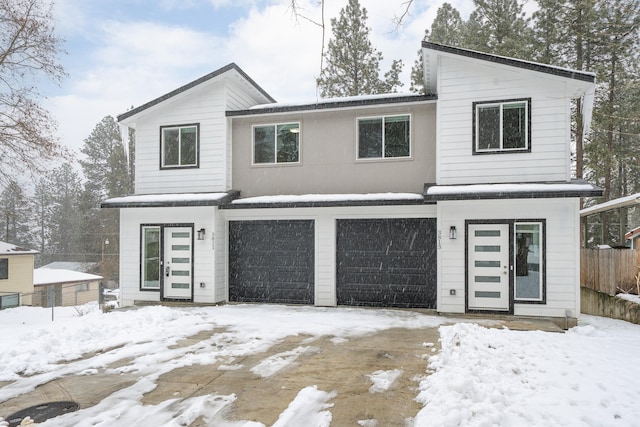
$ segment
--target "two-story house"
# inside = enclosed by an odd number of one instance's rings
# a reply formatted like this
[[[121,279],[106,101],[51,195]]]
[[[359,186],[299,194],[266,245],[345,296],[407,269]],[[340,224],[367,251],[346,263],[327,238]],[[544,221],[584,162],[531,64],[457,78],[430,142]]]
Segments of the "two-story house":
[[[117,117],[121,125],[136,129],[136,195],[104,201],[103,207],[121,208],[121,303],[128,306],[138,301],[182,300],[197,303],[252,302],[433,308],[446,313],[489,312],[576,319],[579,314],[579,198],[601,194],[601,190],[583,181],[571,180],[571,99],[580,99],[587,114],[593,101],[595,75],[577,71],[423,42],[426,95],[394,94],[331,99],[308,103],[278,104],[234,63]]]

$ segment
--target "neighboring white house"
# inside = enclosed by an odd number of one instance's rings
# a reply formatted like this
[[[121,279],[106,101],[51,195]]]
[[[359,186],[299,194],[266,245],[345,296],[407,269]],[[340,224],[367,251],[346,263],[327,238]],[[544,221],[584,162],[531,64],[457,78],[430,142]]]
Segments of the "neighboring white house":
[[[485,312],[576,319],[579,314],[579,198],[600,195],[602,190],[586,182],[571,179],[570,100],[580,98],[585,112],[592,110],[595,76],[588,73],[423,42],[426,94],[392,94],[342,98],[294,104],[278,104],[234,63],[117,117],[121,126],[136,129],[136,186],[134,195],[104,201],[103,208],[121,208],[120,288],[122,306],[141,301],[177,300],[198,303],[234,301],[336,305],[354,305],[432,308],[445,313]]]

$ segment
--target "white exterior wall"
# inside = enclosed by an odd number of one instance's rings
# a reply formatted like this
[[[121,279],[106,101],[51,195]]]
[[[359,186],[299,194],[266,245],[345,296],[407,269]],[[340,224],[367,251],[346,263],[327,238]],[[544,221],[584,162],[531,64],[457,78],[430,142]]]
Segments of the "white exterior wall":
[[[336,219],[399,218],[435,218],[437,208],[433,205],[413,205],[411,206],[372,206],[350,207],[312,208],[243,209],[232,209],[218,211],[223,214],[226,231],[228,237],[229,221],[254,220],[314,220],[315,229],[314,250],[314,287],[315,291],[314,300],[316,306],[336,306]],[[228,289],[228,270],[225,276],[225,289]],[[224,265],[228,266],[228,258]]]
[[[216,218],[221,222],[221,217],[218,213],[216,207],[169,207],[165,208],[123,208],[120,212],[120,234],[121,238],[120,251],[120,275],[121,305],[126,306],[133,305],[135,300],[152,301],[160,301],[160,291],[140,291],[140,278],[141,224],[193,224],[194,234],[193,244],[194,248],[193,271],[194,303],[212,303],[222,301],[225,297],[224,292],[220,293],[214,282],[216,275],[216,257],[225,256],[216,252],[212,241],[212,232],[220,228],[216,228]],[[221,248],[224,252],[224,236],[216,231],[215,236],[217,240],[215,248]],[[197,240],[197,230],[205,227],[206,235],[204,241]],[[200,287],[201,282],[205,283],[205,288]]]
[[[577,198],[565,199],[532,199],[457,201],[438,202],[438,230],[442,236],[437,254],[438,264],[438,286],[437,311],[448,313],[465,313],[465,220],[528,219],[546,219],[546,304],[514,304],[514,315],[531,316],[565,317],[566,310],[571,310],[570,317],[579,317],[580,307],[579,281],[580,276],[579,235],[579,203]],[[449,226],[455,226],[457,230],[457,240],[448,239]],[[457,292],[455,296],[450,295],[451,288]]]
[[[136,122],[136,165],[135,194],[183,193],[202,192],[219,192],[231,190],[231,131],[230,120],[225,117],[225,110],[246,109],[256,104],[256,99],[247,94],[234,80],[225,79],[200,88],[175,99],[169,99],[151,114],[141,116]],[[200,124],[199,147],[199,168],[160,169],[160,126],[191,124]]]
[[[437,184],[442,185],[520,182],[565,181],[570,180],[570,103],[565,82],[547,74],[540,74],[521,69],[495,65],[485,61],[440,57],[439,64],[437,115]],[[505,100],[531,97],[531,153],[473,155],[473,102]]]

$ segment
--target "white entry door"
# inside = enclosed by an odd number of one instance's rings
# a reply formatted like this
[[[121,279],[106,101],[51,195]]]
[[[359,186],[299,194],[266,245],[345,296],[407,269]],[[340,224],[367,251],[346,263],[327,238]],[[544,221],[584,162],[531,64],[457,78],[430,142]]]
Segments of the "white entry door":
[[[510,311],[510,283],[509,232],[510,228],[509,224],[469,224],[468,232],[468,310]]]
[[[192,228],[188,227],[164,227],[165,242],[164,259],[164,298],[169,299],[192,299],[192,247],[193,243],[192,234]]]

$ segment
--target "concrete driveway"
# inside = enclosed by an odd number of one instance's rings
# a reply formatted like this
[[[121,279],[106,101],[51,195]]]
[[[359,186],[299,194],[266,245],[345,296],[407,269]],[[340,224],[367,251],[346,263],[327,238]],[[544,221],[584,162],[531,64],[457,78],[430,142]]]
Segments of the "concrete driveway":
[[[190,397],[208,395],[235,395],[236,399],[223,416],[230,421],[253,421],[272,426],[304,387],[315,385],[320,390],[337,393],[331,401],[332,426],[405,426],[407,421],[415,416],[421,407],[415,400],[419,381],[427,374],[428,358],[439,350],[439,334],[436,327],[416,329],[388,329],[371,334],[346,340],[329,336],[316,337],[299,335],[289,336],[272,347],[266,352],[252,354],[234,361],[234,367],[227,367],[219,363],[181,367],[159,376],[154,389],[144,394],[141,400],[142,405],[155,405],[175,399],[175,403]],[[10,414],[28,407],[51,401],[75,401],[83,408],[92,407],[114,393],[135,383],[140,378],[134,373],[108,374],[104,373],[128,362],[125,358],[92,375],[73,375],[59,378],[37,387],[34,391],[0,403],[0,416],[7,418]],[[490,326],[524,329],[561,330],[549,322],[493,320]],[[396,378],[389,387],[375,388],[371,376],[376,371],[387,372],[392,371]],[[202,332],[179,342],[175,346],[189,346],[223,332],[224,328]],[[282,369],[264,369],[265,361],[286,359],[289,355],[291,361]],[[189,424],[194,427],[207,425],[201,417]],[[377,424],[367,424],[367,420],[377,420]],[[258,373],[255,368],[259,365],[263,367]]]

